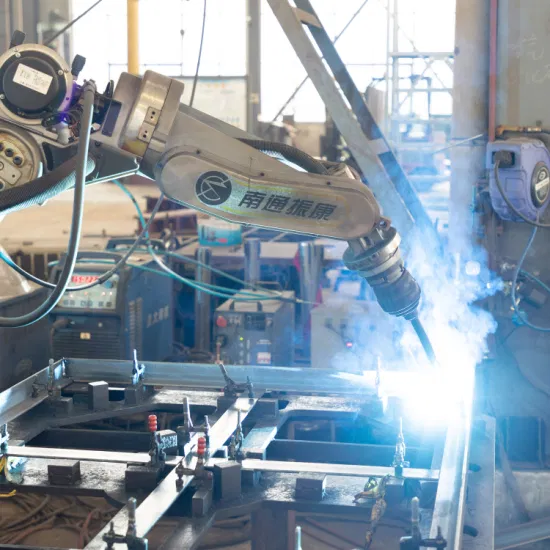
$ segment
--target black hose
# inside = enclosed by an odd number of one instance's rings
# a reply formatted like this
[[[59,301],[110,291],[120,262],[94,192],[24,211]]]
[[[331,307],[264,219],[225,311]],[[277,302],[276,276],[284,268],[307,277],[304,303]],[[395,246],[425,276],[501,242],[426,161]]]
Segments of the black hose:
[[[319,161],[297,148],[286,144],[266,140],[239,138],[240,141],[254,148],[263,152],[272,152],[280,154],[287,160],[301,167],[310,173],[326,175],[329,173],[325,166]]]
[[[39,320],[51,312],[65,292],[73,274],[79,248],[83,216],[86,172],[88,165],[88,155],[96,88],[93,83],[87,82],[84,86],[82,94],[83,100],[83,109],[81,122],[82,134],[78,143],[75,185],[71,229],[66,260],[58,282],[55,289],[41,305],[32,312],[16,317],[0,317],[0,327],[7,328],[17,328],[27,326]]]
[[[437,361],[433,348],[426,332],[423,326],[418,318],[414,318],[410,321],[413,327],[430,362],[435,365]]]
[[[103,283],[120,270],[126,263],[130,257],[135,251],[140,242],[144,239],[151,225],[163,202],[164,195],[161,194],[152,212],[146,225],[125,254],[112,268],[104,273],[91,283],[75,286],[69,286],[66,290],[75,291],[80,291],[88,289]],[[0,251],[0,260],[2,260],[12,269],[28,280],[38,285],[46,288],[55,289],[57,285],[41,279],[28,272],[11,260],[7,258]]]

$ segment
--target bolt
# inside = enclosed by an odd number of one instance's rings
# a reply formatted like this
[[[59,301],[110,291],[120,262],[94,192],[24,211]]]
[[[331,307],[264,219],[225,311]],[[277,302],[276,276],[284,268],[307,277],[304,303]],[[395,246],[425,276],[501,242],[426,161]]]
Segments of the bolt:
[[[185,470],[183,464],[183,458],[178,464],[178,465],[175,470],[178,477],[176,481],[176,485],[177,489],[182,489],[183,485],[183,479],[182,479],[185,472]]]
[[[5,99],[5,95],[4,94],[0,94],[0,100],[4,100]]]
[[[59,76],[63,76],[64,72],[62,69],[59,69],[57,72],[57,73]]]
[[[16,58],[20,58],[21,57],[21,53],[16,50],[15,52],[15,56]]]
[[[128,524],[127,535],[134,536],[136,535],[136,506],[137,502],[135,497],[129,498],[127,503],[128,511]]]

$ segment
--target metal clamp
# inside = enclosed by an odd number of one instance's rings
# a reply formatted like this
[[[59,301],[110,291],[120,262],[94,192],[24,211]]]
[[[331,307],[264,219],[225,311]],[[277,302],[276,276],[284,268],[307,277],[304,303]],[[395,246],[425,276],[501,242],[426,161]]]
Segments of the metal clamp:
[[[402,418],[399,418],[399,429],[397,437],[394,459],[392,465],[394,468],[394,473],[395,477],[399,478],[403,478],[403,472],[404,468],[409,467],[410,463],[405,460],[406,452],[406,446],[403,433]]]
[[[237,383],[229,376],[225,367],[220,360],[218,363],[226,384],[223,389],[225,397],[236,398],[241,394],[247,391],[249,399],[254,399],[253,385],[248,375],[247,377],[246,383]]]
[[[133,351],[133,357],[132,380],[132,384],[135,385],[142,383],[145,371],[145,364],[139,364],[137,355],[137,351],[135,348]]]
[[[436,538],[429,538],[423,539],[420,533],[419,524],[420,519],[419,504],[419,499],[415,496],[411,501],[411,535],[400,538],[400,550],[418,550],[421,548],[434,548],[438,550],[444,550],[447,546],[447,542],[442,535],[441,527],[438,527]]]
[[[242,451],[243,441],[243,432],[241,420],[241,413],[240,408],[237,412],[237,426],[235,431],[233,435],[231,436],[228,450],[228,454],[230,459],[239,461],[243,459],[244,455]]]
[[[108,550],[112,550],[115,544],[126,544],[128,550],[148,550],[148,541],[147,539],[136,536],[136,498],[130,498],[127,503],[128,513],[128,526],[127,533],[124,535],[116,534],[114,528],[114,522],[111,522],[109,531],[103,535],[103,540],[106,542]]]

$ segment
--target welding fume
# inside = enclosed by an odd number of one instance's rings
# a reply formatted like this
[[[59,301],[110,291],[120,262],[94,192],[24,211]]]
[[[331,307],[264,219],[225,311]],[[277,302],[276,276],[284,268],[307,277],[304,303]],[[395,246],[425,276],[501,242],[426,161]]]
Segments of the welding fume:
[[[344,167],[317,160],[291,146],[260,140],[181,104],[183,83],[148,70],[142,77],[123,72],[116,85],[111,82],[102,93],[93,81],[77,82],[86,59],[77,55],[70,67],[55,51],[37,44],[26,44],[22,33],[16,32],[7,51],[0,58],[2,93],[0,97],[0,133],[4,155],[0,176],[0,216],[43,202],[63,191],[74,188],[74,208],[66,258],[56,283],[43,303],[34,310],[19,316],[0,318],[0,328],[28,326],[49,314],[68,289],[77,292],[102,284],[118,272],[139,244],[147,241],[147,225],[127,253],[110,269],[93,281],[70,286],[79,247],[86,185],[140,173],[156,181],[163,197],[230,222],[346,241],[348,246],[343,258],[346,267],[366,280],[384,312],[410,321],[429,360],[434,364],[437,358],[419,315],[420,287],[402,261],[399,234],[383,214],[370,188]],[[162,271],[171,269],[157,256],[155,260]],[[10,266],[29,278],[34,277],[11,262]],[[435,254],[427,260],[430,266],[437,260]],[[286,161],[273,158],[273,153]]]

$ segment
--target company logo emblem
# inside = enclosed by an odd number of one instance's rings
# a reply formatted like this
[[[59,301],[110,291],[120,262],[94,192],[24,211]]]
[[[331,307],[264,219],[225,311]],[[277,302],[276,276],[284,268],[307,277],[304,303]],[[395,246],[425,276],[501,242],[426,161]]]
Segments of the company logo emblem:
[[[217,171],[210,171],[202,174],[197,180],[195,188],[198,199],[203,203],[210,206],[216,206],[225,203],[231,195],[232,189],[232,184],[231,179],[227,174]]]

